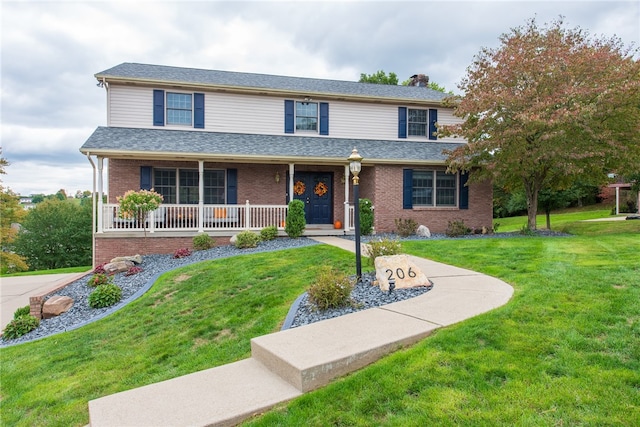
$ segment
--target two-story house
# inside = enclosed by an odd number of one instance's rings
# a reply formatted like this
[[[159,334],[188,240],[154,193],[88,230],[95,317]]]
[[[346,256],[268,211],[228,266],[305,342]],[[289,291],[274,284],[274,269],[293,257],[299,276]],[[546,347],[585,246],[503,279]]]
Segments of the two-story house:
[[[371,199],[375,208],[375,232],[393,232],[396,219],[412,219],[436,232],[443,232],[451,220],[462,220],[470,227],[492,227],[492,190],[491,183],[467,184],[467,174],[446,174],[444,149],[451,149],[465,142],[459,139],[437,137],[437,125],[458,121],[443,101],[447,94],[429,89],[420,78],[414,86],[394,86],[330,80],[125,63],[94,75],[107,94],[107,127],[98,127],[79,150],[87,156],[94,169],[97,196],[94,262],[99,263],[121,254],[170,253],[178,248],[191,246],[193,236],[203,231],[220,240],[246,229],[257,230],[273,224],[283,232],[288,202],[293,198],[306,202],[307,235],[353,233],[353,194],[347,159],[355,146],[363,159],[360,177],[360,197]],[[116,198],[129,190],[153,189],[164,197],[163,205],[142,222],[119,217]],[[108,201],[103,203],[105,176],[108,180]]]

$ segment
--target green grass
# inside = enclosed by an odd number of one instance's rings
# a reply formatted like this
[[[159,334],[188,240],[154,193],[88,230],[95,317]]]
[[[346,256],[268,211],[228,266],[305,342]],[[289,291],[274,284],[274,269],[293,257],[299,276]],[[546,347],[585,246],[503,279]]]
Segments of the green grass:
[[[560,230],[567,225],[579,221],[602,218],[608,218],[612,217],[610,208],[603,208],[599,205],[595,205],[587,208],[576,208],[553,212],[550,214],[551,224],[551,229],[556,230]],[[498,232],[505,232],[518,231],[524,227],[527,223],[527,215],[514,217],[500,218],[494,219],[494,226],[498,223]],[[546,228],[546,215],[539,213],[536,217],[537,228],[541,229]]]
[[[411,348],[397,352],[370,366],[246,423],[251,426],[297,426],[354,425],[414,426],[433,425],[506,426],[599,425],[622,426],[640,425],[640,238],[638,231],[606,235],[606,224],[596,223],[590,233],[597,235],[560,238],[521,237],[523,238],[408,242],[403,245],[406,252],[497,276],[515,287],[514,297],[507,305],[453,326],[441,329]]]
[[[579,223],[566,226],[586,235],[557,238],[526,237],[518,238],[404,242],[406,252],[493,275],[515,286],[513,300],[500,308],[438,331],[411,348],[401,350],[364,369],[273,410],[246,425],[284,426],[367,425],[409,426],[436,425],[621,425],[640,425],[640,233],[634,221],[621,221],[619,233],[611,234],[610,223]],[[88,424],[87,402],[99,397],[246,358],[250,352],[250,338],[278,330],[293,300],[312,282],[319,265],[332,265],[347,273],[353,270],[353,254],[323,245],[281,252],[258,254],[201,263],[165,274],[146,295],[105,319],[77,330],[31,343],[0,349],[0,408],[2,425],[33,426],[80,426]]]
[[[353,255],[339,249],[325,246],[314,246],[295,250],[241,256],[222,260],[203,262],[167,273],[142,297],[109,317],[76,330],[33,342],[0,349],[0,397],[1,426],[81,426],[89,423],[87,401],[103,396],[250,357],[250,339],[278,330],[293,302],[314,278],[319,266],[327,264],[343,270],[351,269]]]
[[[78,267],[72,267],[56,269],[32,271],[16,273],[8,274],[1,274],[0,272],[0,277],[13,277],[24,276],[41,275],[52,274],[75,273],[80,273],[87,272],[93,268],[90,266],[82,266]]]

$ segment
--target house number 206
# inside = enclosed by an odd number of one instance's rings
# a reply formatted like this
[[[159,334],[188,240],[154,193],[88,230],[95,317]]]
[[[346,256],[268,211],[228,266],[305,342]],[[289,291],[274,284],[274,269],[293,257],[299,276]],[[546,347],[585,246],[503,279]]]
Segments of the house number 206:
[[[405,276],[405,271],[401,268],[396,268],[395,271],[395,275],[396,275],[398,279],[402,280],[403,279],[407,276],[411,278],[415,278],[417,274],[413,271],[411,267],[410,266]],[[395,280],[394,275],[394,271],[390,269],[386,269],[385,271],[388,275],[388,280]]]

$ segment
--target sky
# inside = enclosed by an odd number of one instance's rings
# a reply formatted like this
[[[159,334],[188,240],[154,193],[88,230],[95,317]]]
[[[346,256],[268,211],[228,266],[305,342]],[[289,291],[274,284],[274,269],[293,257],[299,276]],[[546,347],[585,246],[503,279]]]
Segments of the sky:
[[[2,156],[10,162],[1,178],[2,185],[21,195],[52,194],[63,188],[69,194],[93,189],[93,172],[90,162],[78,150],[97,127],[106,125],[106,91],[96,86],[95,74],[124,62],[130,62],[232,71],[357,81],[361,73],[372,74],[379,70],[396,73],[401,82],[414,74],[423,73],[442,86],[459,94],[458,84],[480,49],[499,47],[499,36],[534,19],[542,25],[563,16],[567,28],[579,27],[596,37],[618,37],[627,45],[640,45],[640,1],[397,1],[232,1],[28,1],[0,0],[0,62],[0,116]]]

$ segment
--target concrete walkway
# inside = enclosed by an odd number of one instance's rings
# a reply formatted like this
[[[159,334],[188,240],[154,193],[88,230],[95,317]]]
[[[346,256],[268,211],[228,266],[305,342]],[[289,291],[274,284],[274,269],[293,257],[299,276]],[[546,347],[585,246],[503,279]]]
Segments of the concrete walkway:
[[[251,339],[252,358],[89,401],[90,423],[91,427],[118,426],[225,426],[233,425],[311,390],[324,386],[334,379],[361,368],[402,347],[413,344],[426,337],[435,329],[455,323],[504,305],[512,296],[514,288],[499,280],[482,274],[416,257],[410,257],[434,284],[433,289],[419,297]],[[355,252],[354,242],[334,237],[319,237],[315,240]]]
[[[65,286],[86,274],[87,273],[68,273],[64,274],[32,275],[28,276],[6,277],[0,278],[0,330],[3,330],[8,323],[13,319],[13,315],[16,309],[30,305],[29,298],[32,296],[47,293],[51,290]]]

